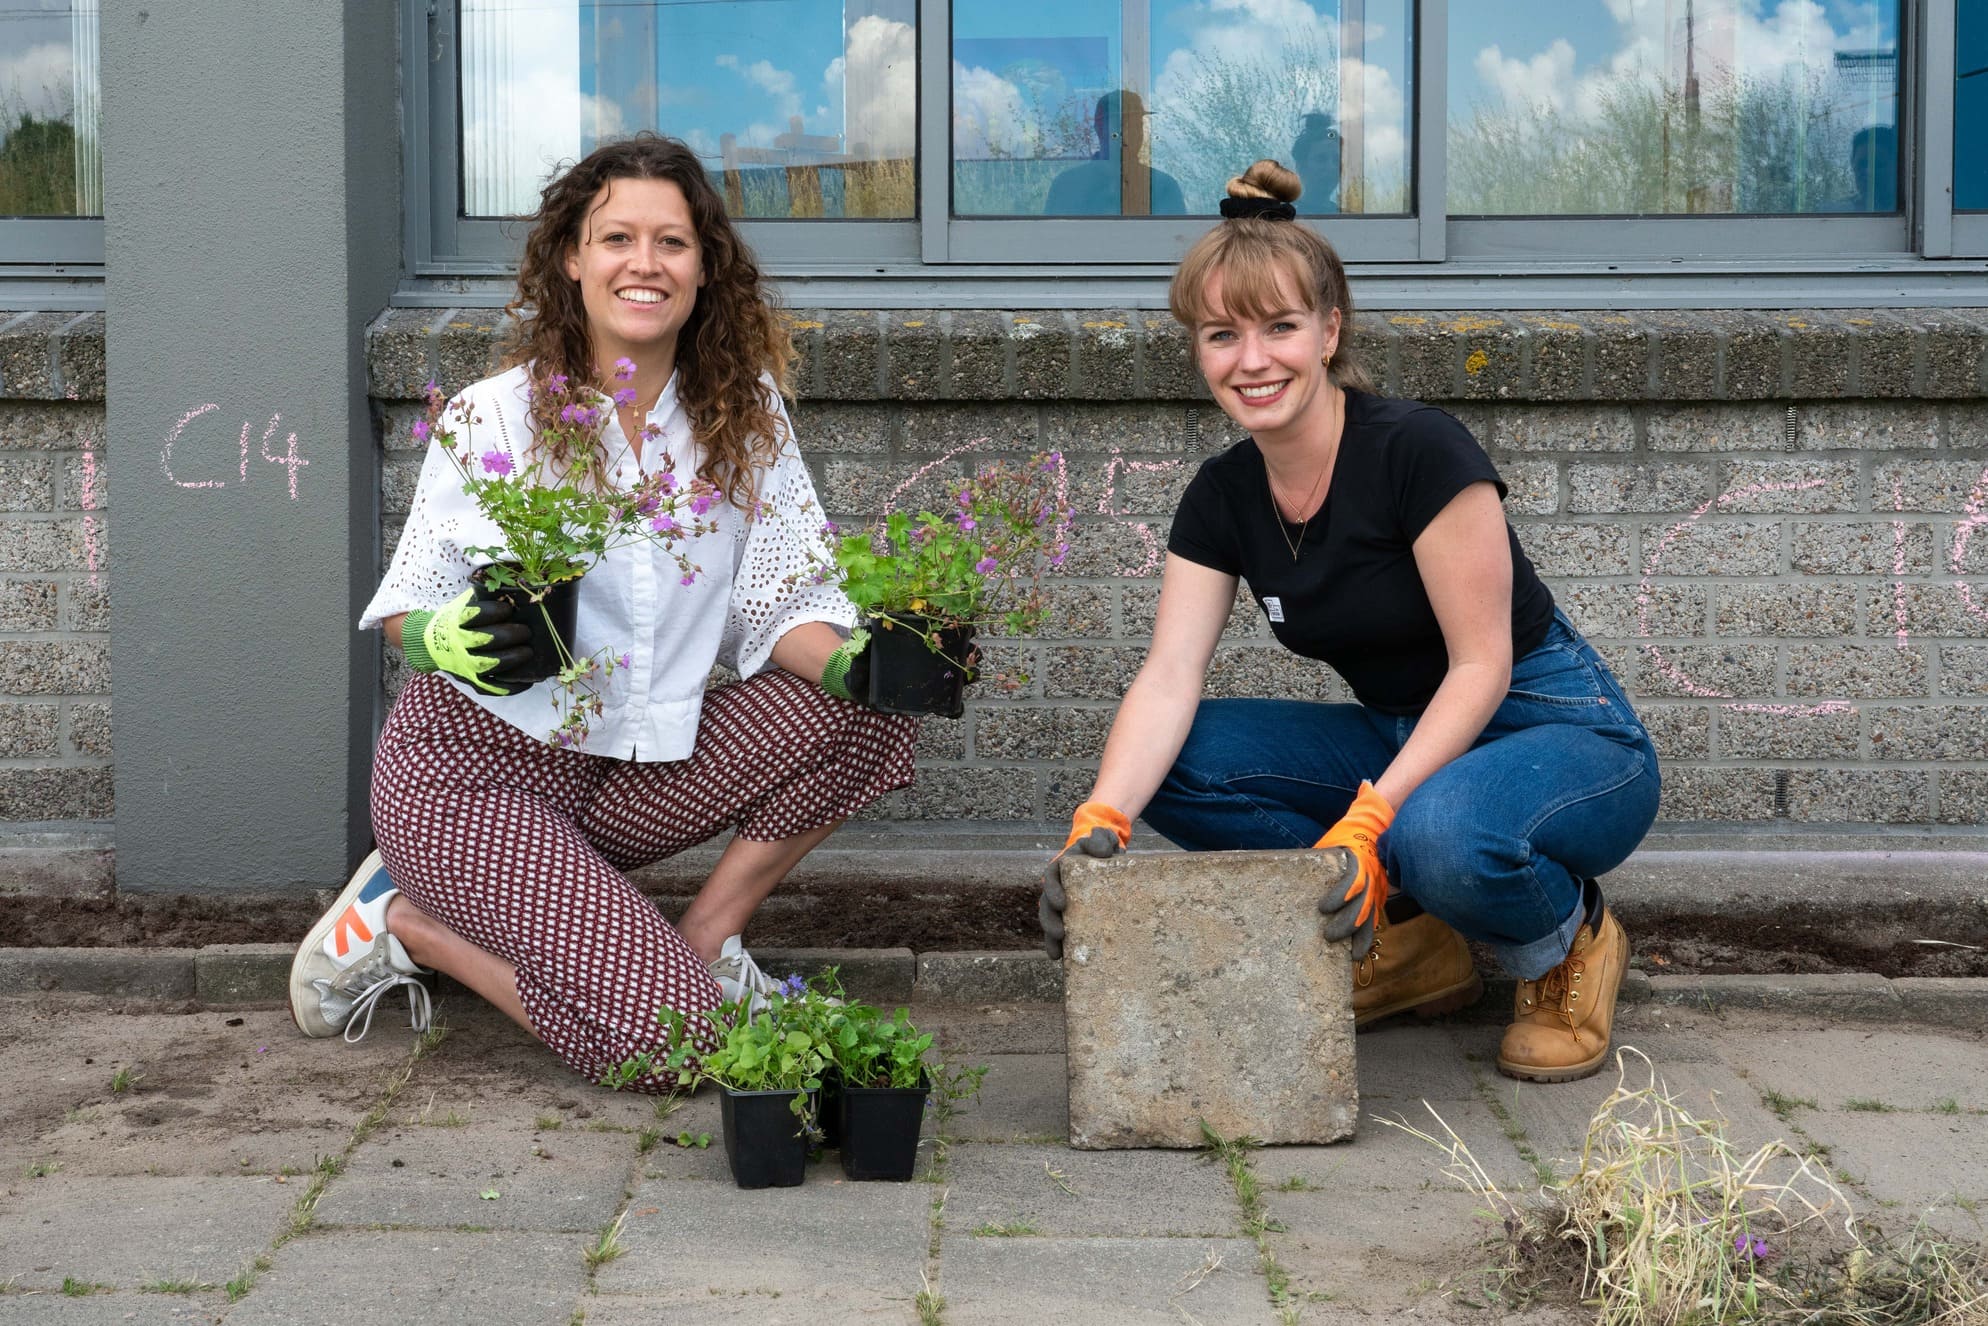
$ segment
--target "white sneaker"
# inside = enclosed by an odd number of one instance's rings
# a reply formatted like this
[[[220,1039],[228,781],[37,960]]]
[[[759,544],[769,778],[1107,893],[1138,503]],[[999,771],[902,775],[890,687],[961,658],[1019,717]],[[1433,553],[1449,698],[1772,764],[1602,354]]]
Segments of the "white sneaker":
[[[432,1010],[428,988],[417,978],[432,974],[412,962],[399,940],[386,931],[386,912],[396,892],[377,850],[363,860],[340,896],[308,933],[293,960],[290,979],[290,1005],[295,1023],[306,1036],[321,1038],[343,1033],[353,1043],[367,1035],[378,1000],[392,989],[407,988],[412,1029],[426,1032],[431,1022]]]
[[[767,996],[783,992],[783,984],[762,971],[742,944],[742,935],[734,935],[724,940],[719,957],[708,964],[710,973],[720,986],[724,1003],[735,1003],[749,998],[748,1016],[755,1015],[767,1006]]]

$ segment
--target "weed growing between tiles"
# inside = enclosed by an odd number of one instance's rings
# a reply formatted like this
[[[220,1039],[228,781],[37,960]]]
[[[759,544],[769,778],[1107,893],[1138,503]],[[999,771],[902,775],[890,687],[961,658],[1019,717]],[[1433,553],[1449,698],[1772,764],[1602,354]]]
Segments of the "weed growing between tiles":
[[[1921,1224],[1896,1240],[1859,1218],[1821,1160],[1778,1139],[1744,1154],[1727,1139],[1724,1119],[1695,1117],[1670,1095],[1647,1057],[1627,1046],[1617,1052],[1618,1083],[1589,1124],[1577,1171],[1523,1195],[1502,1190],[1432,1106],[1435,1132],[1398,1120],[1383,1120],[1441,1151],[1444,1175],[1482,1196],[1501,1225],[1496,1261],[1482,1278],[1481,1298],[1451,1290],[1470,1306],[1516,1308],[1532,1301],[1579,1301],[1596,1310],[1598,1326],[1694,1326],[1733,1322],[1799,1323],[1803,1326],[1963,1326],[1988,1320],[1988,1258],[1980,1247],[1943,1239]],[[1648,1084],[1631,1086],[1632,1069]]]

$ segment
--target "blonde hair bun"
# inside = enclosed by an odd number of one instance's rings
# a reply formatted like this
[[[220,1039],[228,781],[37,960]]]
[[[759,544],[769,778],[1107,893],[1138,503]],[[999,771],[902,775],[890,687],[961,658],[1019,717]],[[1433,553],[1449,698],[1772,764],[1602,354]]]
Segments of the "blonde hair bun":
[[[1230,179],[1226,188],[1227,196],[1235,198],[1260,198],[1289,203],[1294,203],[1302,193],[1302,183],[1295,173],[1273,159],[1259,159],[1241,175]]]

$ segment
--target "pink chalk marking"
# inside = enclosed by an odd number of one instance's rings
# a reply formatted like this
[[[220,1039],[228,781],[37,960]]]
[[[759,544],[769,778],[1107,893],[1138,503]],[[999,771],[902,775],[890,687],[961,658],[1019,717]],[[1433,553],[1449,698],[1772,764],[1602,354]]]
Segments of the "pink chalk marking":
[[[269,441],[280,425],[281,413],[272,416],[262,436],[260,447],[262,457],[265,461],[287,467],[290,500],[295,501],[298,497],[298,470],[311,462],[299,456],[297,451],[298,439],[295,432],[287,433],[287,453],[281,457],[270,454]]]
[[[1722,706],[1726,711],[1734,713],[1760,714],[1781,717],[1811,717],[1831,714],[1856,712],[1856,706],[1844,701],[1831,701],[1813,705],[1741,703]]]
[[[1638,589],[1638,635],[1648,639],[1651,582],[1662,558],[1676,540],[1710,511],[1767,492],[1805,490],[1821,486],[1825,481],[1818,478],[1791,482],[1764,482],[1745,486],[1708,500],[1668,531],[1648,557]],[[1645,644],[1642,648],[1656,668],[1685,694],[1701,698],[1731,699],[1728,694],[1702,686],[1683,669],[1665,657],[1655,644]],[[1813,716],[1840,711],[1841,702],[1827,702],[1819,705],[1758,706],[1725,706],[1737,712],[1774,713],[1783,716]]]
[[[1965,581],[1960,579],[1967,545],[1975,529],[1988,522],[1988,511],[1983,510],[1984,500],[1988,500],[1988,469],[1984,469],[1971,490],[1965,507],[1964,518],[1956,527],[1949,566],[1956,579],[1956,585],[1965,610],[1983,621],[1988,621],[1988,609],[1976,602],[1970,588]]]
[[[1903,520],[1893,520],[1894,564],[1893,609],[1896,645],[1899,650],[1906,650],[1908,637],[1907,625],[1905,572],[1906,568],[1906,527]],[[1903,506],[1901,481],[1894,476],[1892,487],[1895,512],[1902,512]]]
[[[190,489],[202,489],[224,487],[225,480],[185,481],[175,478],[171,466],[171,451],[186,427],[192,420],[219,409],[217,404],[210,403],[196,407],[180,417],[168,434],[165,446],[161,454],[161,466],[166,478],[177,486]]]
[[[1120,474],[1124,472],[1143,473],[1164,473],[1179,467],[1185,462],[1179,460],[1153,461],[1127,461],[1117,448],[1113,448],[1104,476],[1104,487],[1097,506],[1098,514],[1110,516],[1128,515],[1115,510],[1115,489]],[[1119,575],[1142,577],[1149,575],[1159,566],[1164,551],[1146,521],[1125,521],[1140,537],[1146,555],[1138,568],[1120,567]]]
[[[989,442],[989,437],[984,436],[960,444],[946,451],[915,471],[891,491],[884,504],[886,510],[893,506],[898,498],[927,473],[956,456],[980,447]]]

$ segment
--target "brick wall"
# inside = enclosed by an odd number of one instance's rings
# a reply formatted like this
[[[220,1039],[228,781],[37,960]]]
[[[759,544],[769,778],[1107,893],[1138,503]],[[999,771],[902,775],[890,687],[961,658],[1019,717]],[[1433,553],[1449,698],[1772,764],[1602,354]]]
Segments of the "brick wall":
[[[0,312],[0,822],[107,820],[112,816],[110,630],[105,432],[104,324],[102,314]]]
[[[1988,526],[1988,310],[1362,315],[1357,339],[1387,391],[1448,405],[1488,448],[1512,488],[1506,508],[1555,595],[1616,667],[1666,756],[1666,819],[1966,824],[1988,821]],[[1139,664],[1157,600],[1157,564],[1173,503],[1199,460],[1235,438],[1187,364],[1185,335],[1162,312],[799,312],[796,422],[826,508],[844,523],[872,518],[891,489],[928,464],[909,501],[966,470],[976,456],[1058,449],[1068,458],[1079,533],[1056,589],[1057,618],[1042,638],[994,645],[995,663],[1021,662],[1033,680],[1012,696],[980,688],[962,721],[925,723],[919,781],[878,813],[916,818],[1057,819],[1085,791],[1116,700]],[[382,402],[389,541],[410,495],[419,457],[406,435],[414,398],[431,374],[451,389],[491,370],[496,312],[393,310],[370,329],[372,391]],[[1251,608],[1233,616],[1208,681],[1210,694],[1345,698],[1329,672],[1281,651]],[[951,447],[985,436],[981,450],[940,460]]]

